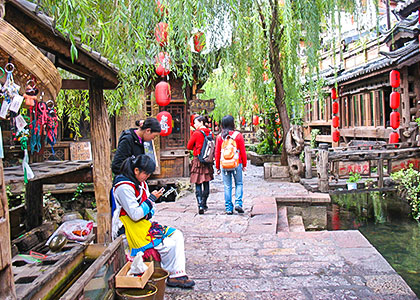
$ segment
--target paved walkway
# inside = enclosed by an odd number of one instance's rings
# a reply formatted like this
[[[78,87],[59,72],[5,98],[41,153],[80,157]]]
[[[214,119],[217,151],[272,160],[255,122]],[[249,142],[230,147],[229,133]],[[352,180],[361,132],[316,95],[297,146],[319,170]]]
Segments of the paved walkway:
[[[166,288],[166,300],[184,299],[217,300],[227,299],[238,300],[270,299],[305,300],[360,299],[369,300],[404,299],[418,299],[404,281],[358,231],[276,232],[277,214],[276,204],[273,196],[282,194],[305,195],[306,190],[298,184],[279,182],[268,182],[263,180],[263,168],[250,166],[248,173],[244,178],[244,214],[224,215],[223,184],[219,175],[211,184],[211,195],[209,199],[209,210],[203,215],[198,215],[194,193],[187,194],[174,203],[159,203],[155,218],[162,224],[169,225],[184,231],[187,262],[187,271],[190,277],[196,281],[196,286],[192,291],[173,288]]]

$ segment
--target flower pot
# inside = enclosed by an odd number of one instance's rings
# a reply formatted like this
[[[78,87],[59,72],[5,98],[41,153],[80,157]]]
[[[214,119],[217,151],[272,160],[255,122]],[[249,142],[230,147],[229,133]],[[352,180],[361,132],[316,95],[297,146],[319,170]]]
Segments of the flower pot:
[[[353,190],[357,189],[357,183],[355,182],[347,182],[347,186],[348,190]]]

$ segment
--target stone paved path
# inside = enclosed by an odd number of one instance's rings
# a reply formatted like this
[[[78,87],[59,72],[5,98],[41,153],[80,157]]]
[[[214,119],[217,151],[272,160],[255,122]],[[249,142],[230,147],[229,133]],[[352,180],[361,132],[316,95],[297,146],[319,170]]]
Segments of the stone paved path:
[[[219,175],[211,184],[211,195],[209,199],[209,210],[203,215],[198,215],[194,193],[186,194],[174,203],[159,203],[155,219],[162,224],[169,225],[182,230],[184,234],[187,262],[187,271],[190,277],[196,281],[196,287],[190,291],[176,288],[166,288],[165,300],[174,300],[188,299],[219,300],[225,299],[240,300],[267,299],[308,300],[358,299],[369,300],[406,299],[418,299],[404,281],[358,231],[276,232],[277,209],[273,196],[286,194],[299,195],[307,194],[303,187],[298,184],[280,182],[267,182],[263,180],[263,167],[250,166],[248,173],[244,178],[244,214],[224,215],[223,184]]]

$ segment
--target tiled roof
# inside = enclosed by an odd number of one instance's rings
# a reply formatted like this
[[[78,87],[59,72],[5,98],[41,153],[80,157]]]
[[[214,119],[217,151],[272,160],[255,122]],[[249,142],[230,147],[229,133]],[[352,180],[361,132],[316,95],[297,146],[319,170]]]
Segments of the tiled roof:
[[[399,15],[404,18],[410,15],[411,13],[420,8],[420,0],[404,0],[406,1],[402,1],[399,3],[394,11]]]

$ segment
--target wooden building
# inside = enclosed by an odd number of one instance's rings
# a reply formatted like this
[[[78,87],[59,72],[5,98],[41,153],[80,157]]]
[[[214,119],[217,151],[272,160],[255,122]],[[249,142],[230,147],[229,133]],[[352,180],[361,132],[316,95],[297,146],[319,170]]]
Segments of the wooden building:
[[[338,143],[333,143],[331,134],[333,130],[330,91],[336,84],[338,88],[339,113],[340,123],[338,128],[341,136],[340,143],[348,143],[352,140],[388,141],[389,134],[392,130],[389,124],[391,109],[389,105],[389,98],[392,91],[389,80],[389,74],[391,70],[398,70],[401,75],[401,84],[399,90],[401,94],[401,104],[399,110],[401,117],[400,135],[403,139],[408,136],[402,134],[408,130],[419,114],[420,86],[420,64],[418,14],[415,13],[420,5],[417,1],[406,1],[396,7],[395,12],[402,18],[393,28],[378,38],[373,38],[364,45],[354,46],[355,42],[345,45],[346,50],[341,55],[337,52],[335,57],[339,62],[339,68],[335,71],[330,68],[333,63],[333,56],[331,52],[324,54],[320,66],[327,84],[325,91],[327,96],[320,101],[309,102],[305,104],[305,114],[304,118],[305,132],[305,139],[310,139],[311,129],[319,129],[320,133],[317,137],[317,141],[330,143],[337,147]]]

